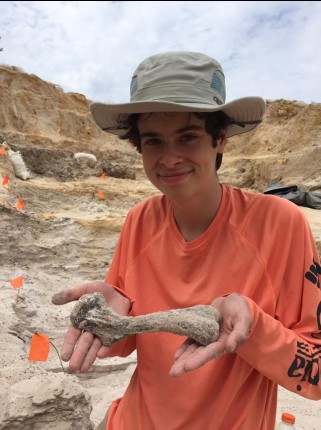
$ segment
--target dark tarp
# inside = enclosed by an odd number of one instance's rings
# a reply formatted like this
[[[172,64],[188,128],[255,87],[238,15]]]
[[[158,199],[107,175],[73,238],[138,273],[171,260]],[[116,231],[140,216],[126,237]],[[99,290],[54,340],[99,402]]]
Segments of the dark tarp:
[[[279,183],[271,183],[268,188],[263,191],[264,194],[272,194],[289,200],[298,205],[321,210],[321,194],[313,192],[304,191],[299,189],[296,185],[286,186]]]

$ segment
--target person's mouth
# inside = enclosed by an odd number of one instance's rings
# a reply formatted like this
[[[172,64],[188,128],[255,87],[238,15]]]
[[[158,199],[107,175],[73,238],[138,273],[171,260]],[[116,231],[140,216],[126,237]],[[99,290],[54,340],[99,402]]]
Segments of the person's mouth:
[[[176,183],[183,181],[188,177],[191,175],[191,170],[187,171],[180,171],[170,172],[166,172],[159,174],[160,179],[167,184]]]

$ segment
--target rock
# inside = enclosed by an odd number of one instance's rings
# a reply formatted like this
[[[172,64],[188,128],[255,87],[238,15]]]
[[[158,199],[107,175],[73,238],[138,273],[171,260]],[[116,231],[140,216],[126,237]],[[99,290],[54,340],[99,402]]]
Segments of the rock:
[[[80,384],[75,376],[60,373],[58,374],[46,372],[42,368],[25,369],[13,367],[7,367],[3,373],[1,378],[0,415],[1,430],[18,430],[22,429],[29,430],[73,430],[77,428],[84,430],[92,430],[94,426],[89,417],[92,409],[90,398],[87,392]],[[25,377],[29,372],[29,376],[26,380]],[[21,373],[20,378],[16,377]]]

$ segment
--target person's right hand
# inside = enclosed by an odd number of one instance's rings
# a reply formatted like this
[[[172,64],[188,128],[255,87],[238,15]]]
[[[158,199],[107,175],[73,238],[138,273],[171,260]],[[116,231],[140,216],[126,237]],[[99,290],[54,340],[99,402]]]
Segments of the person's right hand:
[[[99,338],[88,332],[84,332],[72,326],[70,326],[64,338],[61,355],[62,361],[69,361],[69,367],[70,371],[74,372],[78,370],[83,373],[88,372],[96,358],[106,358],[111,347],[103,346]],[[52,303],[56,305],[62,305],[79,299],[82,295],[97,292],[101,293],[104,297],[108,305],[112,307],[114,311],[121,315],[127,315],[130,308],[130,301],[116,290],[102,281],[93,281],[88,283],[80,285],[71,289],[66,289],[57,293],[52,296]]]

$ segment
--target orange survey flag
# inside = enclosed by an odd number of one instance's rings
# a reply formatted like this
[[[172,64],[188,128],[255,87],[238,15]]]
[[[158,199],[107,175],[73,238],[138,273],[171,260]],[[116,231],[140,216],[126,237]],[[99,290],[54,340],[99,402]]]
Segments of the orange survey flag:
[[[98,197],[101,199],[105,199],[105,197],[104,193],[101,191],[98,192]]]
[[[11,280],[10,281],[11,285],[14,289],[21,288],[23,285],[23,280],[24,280],[23,276],[20,276]]]
[[[102,173],[101,177],[99,178],[104,179],[106,178],[106,173]]]
[[[17,200],[16,206],[18,210],[22,210],[24,207],[24,203],[19,197]]]
[[[3,178],[2,185],[4,185],[8,184],[9,180],[9,178],[7,174],[4,174]]]
[[[5,147],[0,147],[0,155],[5,155],[6,154],[6,150]]]
[[[50,342],[48,336],[43,335],[38,333],[36,333],[32,336],[31,341],[29,355],[29,360],[38,361],[43,361],[43,362],[47,361],[50,349]]]

